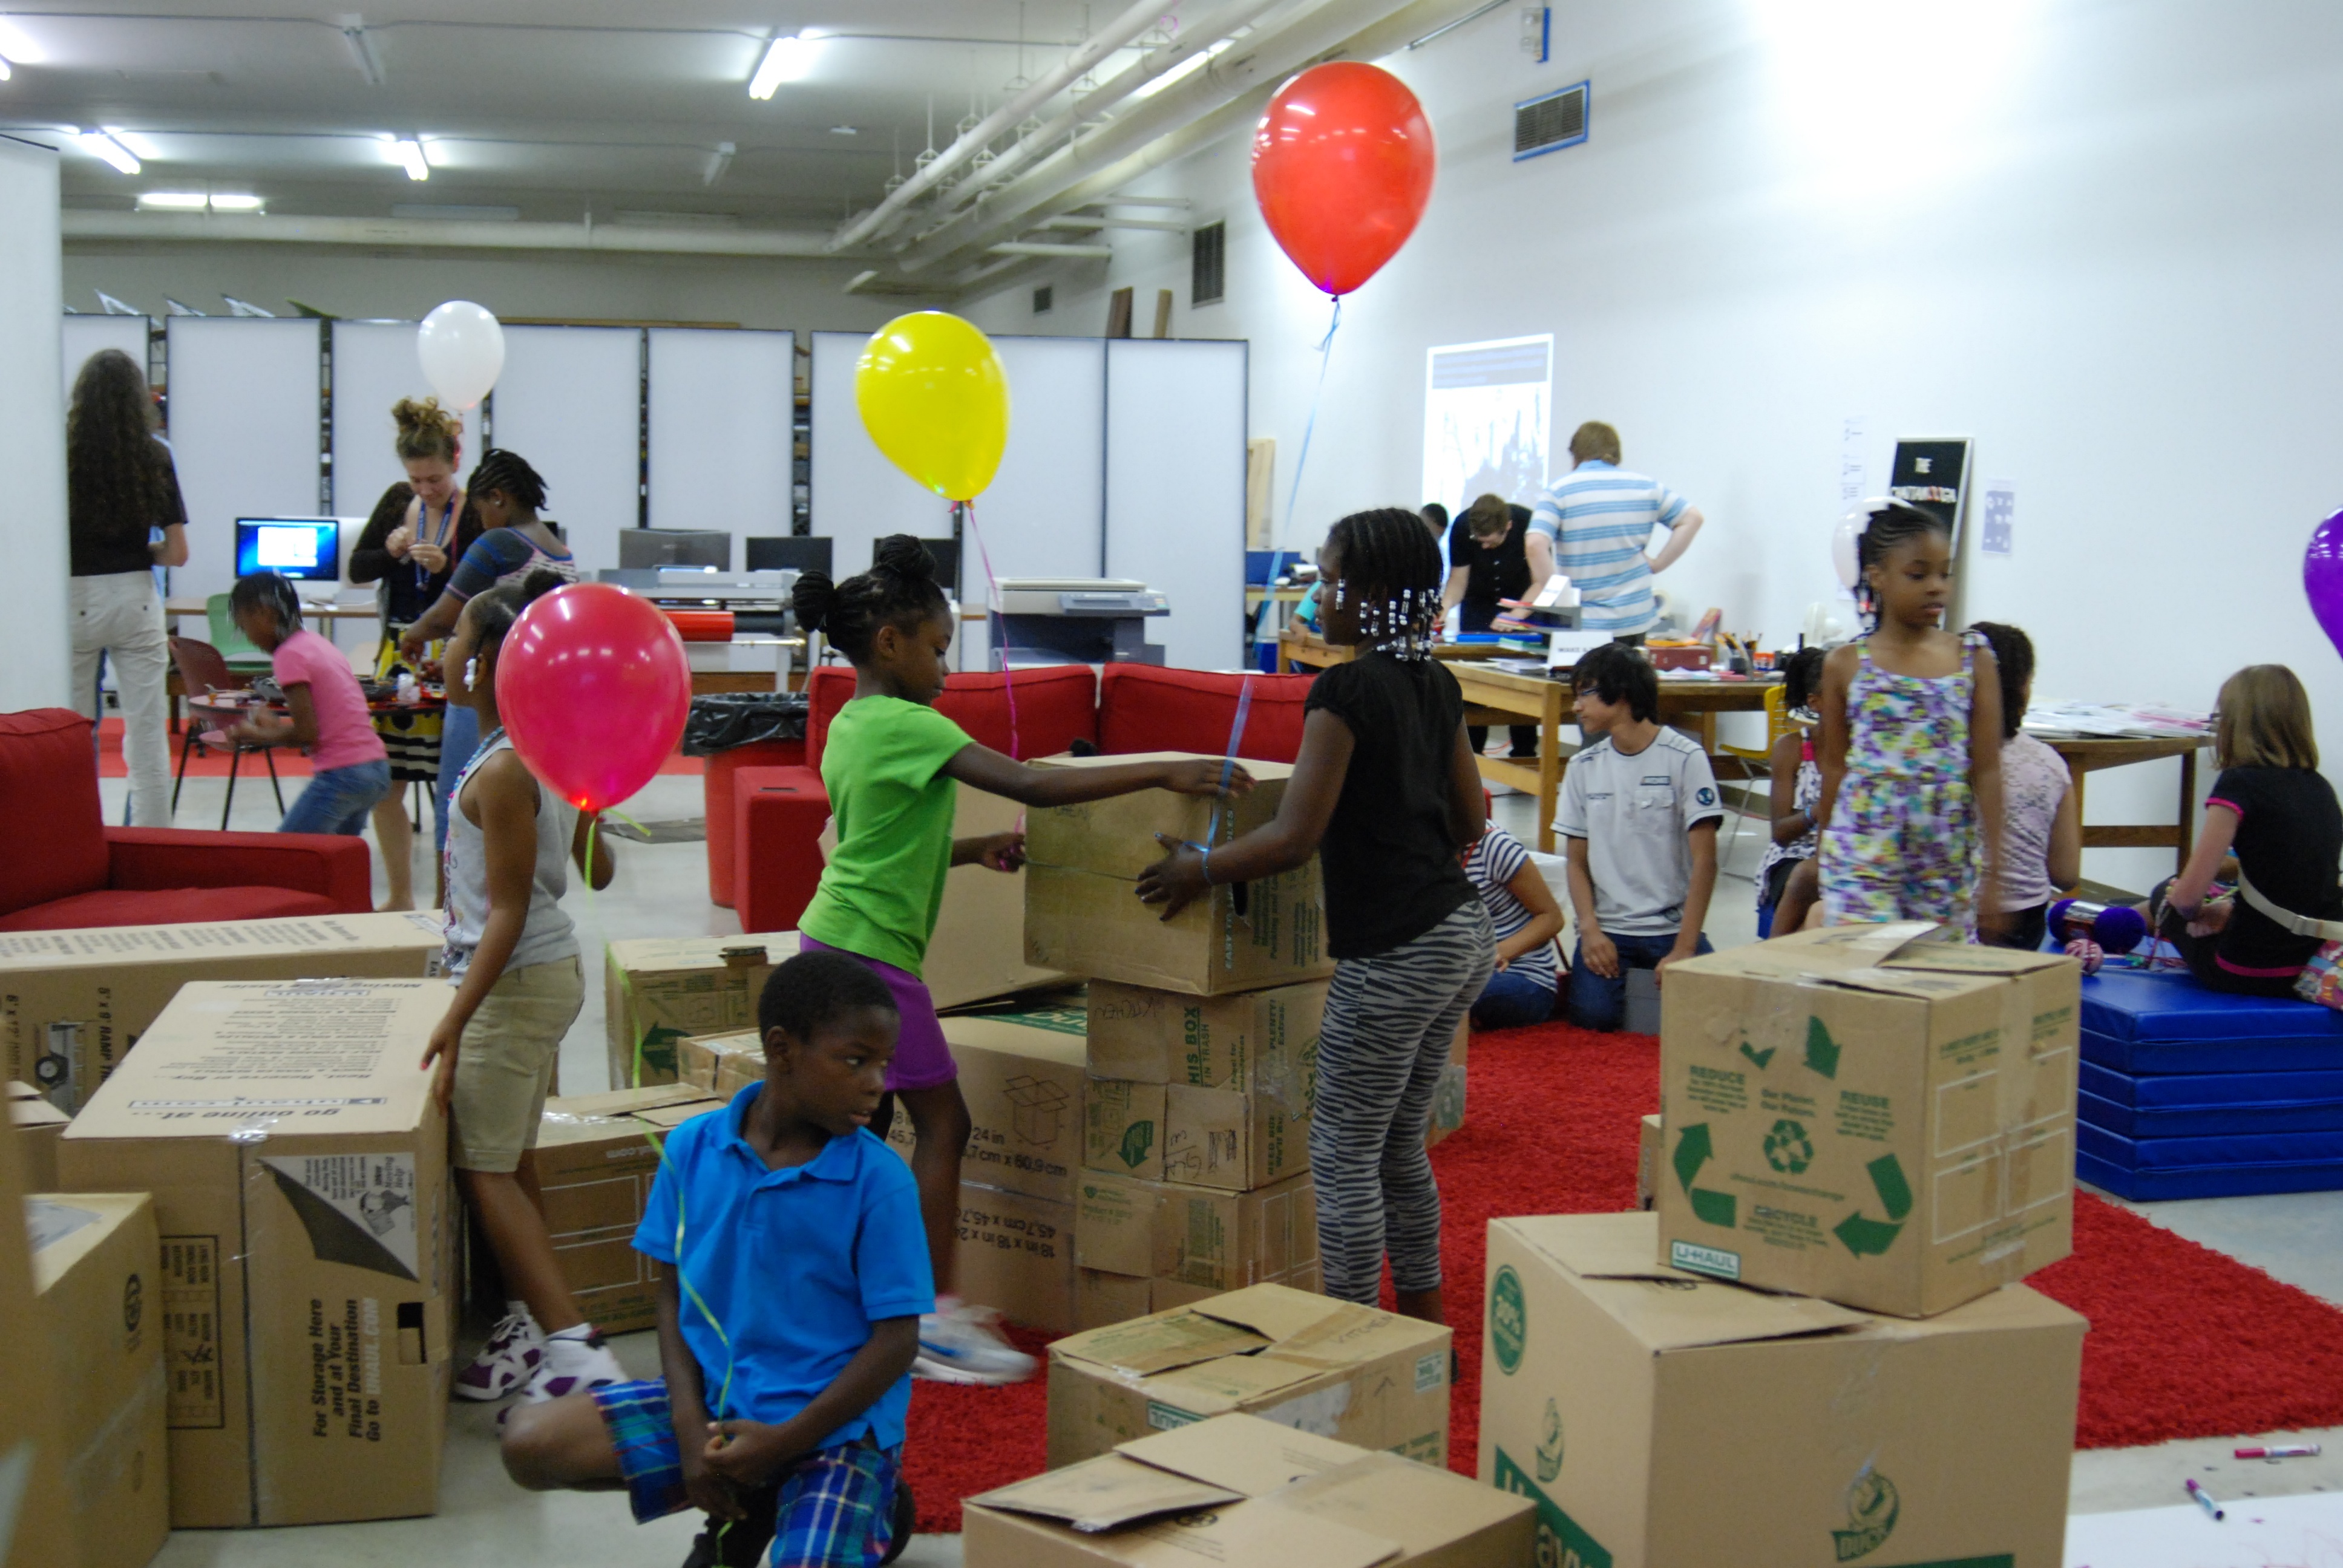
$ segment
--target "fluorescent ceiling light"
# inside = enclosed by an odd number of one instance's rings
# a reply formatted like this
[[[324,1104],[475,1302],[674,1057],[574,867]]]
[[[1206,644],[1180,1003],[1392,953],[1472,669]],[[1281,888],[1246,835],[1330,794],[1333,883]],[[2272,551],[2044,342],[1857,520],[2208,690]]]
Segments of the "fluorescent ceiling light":
[[[378,86],[386,85],[387,75],[371,35],[361,21],[351,17],[340,29],[355,64],[368,85]]]
[[[429,166],[422,146],[417,138],[402,138],[386,137],[391,159],[403,166],[408,178],[413,181],[427,181],[429,176]]]
[[[5,81],[11,79],[13,73],[8,60],[4,56],[0,56],[0,81]]]
[[[137,157],[114,136],[109,128],[77,133],[84,150],[107,163],[122,173],[135,176],[140,172],[141,165]]]
[[[769,100],[779,85],[802,80],[811,72],[817,40],[799,35],[777,36],[770,43],[747,89],[751,99]]]
[[[200,192],[150,191],[139,194],[136,204],[141,209],[200,210],[209,206],[210,197]]]
[[[12,19],[0,15],[0,55],[17,65],[35,65],[46,63],[46,53],[23,33]]]
[[[264,198],[249,194],[213,194],[209,199],[210,209],[216,212],[257,212],[263,207]]]

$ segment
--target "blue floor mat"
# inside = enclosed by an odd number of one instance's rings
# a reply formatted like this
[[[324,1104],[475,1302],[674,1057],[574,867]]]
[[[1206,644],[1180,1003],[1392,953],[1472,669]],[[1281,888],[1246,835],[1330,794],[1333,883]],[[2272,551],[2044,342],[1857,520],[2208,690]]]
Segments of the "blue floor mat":
[[[2131,1139],[2087,1121],[2077,1124],[2077,1146],[2104,1160],[2130,1168],[2218,1166],[2230,1164],[2343,1162],[2343,1131],[2280,1132]]]
[[[2117,1103],[2145,1109],[2155,1107],[2201,1108],[2232,1104],[2303,1103],[2324,1101],[2343,1101],[2343,1071],[2261,1072],[2132,1075],[2087,1060],[2080,1065],[2080,1086],[2083,1091]]]
[[[2343,1012],[2298,1000],[2243,997],[2206,990],[2183,971],[2108,970],[2081,980],[2080,1028],[2119,1040],[2222,1041],[2242,1039],[2311,1038],[2343,1042]]]
[[[2286,1073],[2343,1071],[2343,1037],[2315,1035],[2215,1039],[2140,1040],[2111,1036],[2087,1026],[2080,1033],[2082,1060],[2136,1076]],[[2309,1011],[2332,1015],[2335,1010],[2310,1004],[2296,1004]]]
[[[2288,1132],[2321,1132],[2343,1131],[2343,1100],[2261,1104],[2236,1103],[2202,1107],[2134,1107],[2084,1091],[2078,1098],[2078,1116],[2083,1122],[2130,1139],[2194,1138]],[[2265,1078],[2316,1075],[2259,1075]]]
[[[2082,1181],[2123,1199],[2138,1201],[2205,1197],[2224,1197],[2343,1189],[2343,1162],[2268,1163],[2196,1167],[2167,1167],[2138,1171],[2107,1161],[2088,1152],[2079,1152],[2077,1175]]]

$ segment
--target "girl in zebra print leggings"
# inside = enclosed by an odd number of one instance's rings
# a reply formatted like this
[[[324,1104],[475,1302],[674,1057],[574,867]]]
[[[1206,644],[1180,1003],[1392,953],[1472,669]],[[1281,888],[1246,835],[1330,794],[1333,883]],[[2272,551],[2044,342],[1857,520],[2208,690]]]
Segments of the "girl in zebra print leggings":
[[[1423,1143],[1427,1114],[1455,1030],[1493,971],[1494,941],[1489,919],[1459,859],[1486,829],[1485,796],[1464,729],[1459,684],[1431,655],[1443,577],[1438,548],[1412,511],[1387,508],[1348,516],[1333,526],[1322,554],[1321,609],[1327,640],[1358,648],[1353,661],[1330,668],[1312,685],[1301,749],[1276,819],[1248,835],[1203,851],[1162,839],[1169,854],[1141,877],[1140,897],[1174,914],[1212,883],[1262,879],[1322,856],[1330,949],[1339,961],[1325,1009],[1310,1141],[1327,1293],[1374,1306],[1387,1254],[1401,1312],[1441,1322],[1440,1197]]]

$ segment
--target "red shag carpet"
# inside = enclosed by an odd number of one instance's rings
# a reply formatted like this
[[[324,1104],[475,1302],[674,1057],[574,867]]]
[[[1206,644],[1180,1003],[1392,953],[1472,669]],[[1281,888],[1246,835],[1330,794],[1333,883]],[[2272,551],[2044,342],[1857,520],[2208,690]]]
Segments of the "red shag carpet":
[[[122,719],[109,718],[99,721],[99,776],[104,779],[123,779],[128,776],[122,752]],[[214,747],[186,760],[186,777],[226,779],[230,771],[228,753]],[[275,759],[279,778],[308,778],[312,772],[308,759],[297,750],[279,748]],[[683,756],[679,751],[670,755],[659,769],[661,775],[699,775],[705,771],[704,759]],[[240,789],[245,781],[256,778],[265,789],[268,774],[267,760],[260,756],[247,754],[237,769]],[[183,731],[169,735],[170,767],[175,777],[178,776],[181,749],[185,737],[183,718]]]
[[[2197,1437],[2343,1424],[2343,1311],[2086,1193],[2078,1201],[2075,1254],[2028,1282],[2092,1321],[2084,1351],[2077,1447],[2114,1447]],[[1476,1464],[1486,1221],[1529,1213],[1617,1211],[1633,1206],[1639,1118],[1657,1109],[1657,1040],[1640,1035],[1602,1036],[1549,1024],[1473,1038],[1466,1125],[1433,1151],[1445,1203],[1443,1242],[1446,1300],[1462,1368],[1452,1407],[1452,1468],[1471,1475]],[[1003,1391],[915,1384],[905,1462],[925,1532],[960,1529],[960,1500],[1042,1469],[1047,1396],[1041,1378]],[[1018,1332],[1018,1343],[1039,1355],[1047,1338]]]

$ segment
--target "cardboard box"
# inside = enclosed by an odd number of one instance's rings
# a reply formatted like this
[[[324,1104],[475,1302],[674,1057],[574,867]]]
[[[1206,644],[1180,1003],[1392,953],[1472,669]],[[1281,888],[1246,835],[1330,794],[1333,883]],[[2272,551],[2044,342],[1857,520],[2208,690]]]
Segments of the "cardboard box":
[[[1659,1114],[1650,1114],[1640,1119],[1636,1181],[1637,1209],[1649,1211],[1655,1206],[1664,1146],[1663,1122]]]
[[[1463,1125],[1466,1111],[1470,1023],[1469,1017],[1460,1020],[1452,1044],[1448,1064],[1443,1068],[1428,1118],[1426,1146],[1433,1147]]]
[[[962,1158],[963,1180],[1061,1205],[1072,1203],[1081,1173],[1084,1095],[1085,1014],[1080,1005],[1060,998],[1061,1005],[1038,1005],[1015,1011],[945,1017],[941,1026],[959,1069],[959,1081],[973,1128]],[[916,1144],[909,1117],[899,1106],[888,1139],[909,1161]]]
[[[60,1426],[64,1409],[58,1370],[45,1337],[25,1329],[38,1321],[33,1261],[25,1231],[0,1225],[0,1321],[18,1331],[0,1334],[0,1387],[7,1391],[5,1454],[11,1475],[11,1528],[0,1537],[0,1563],[6,1568],[75,1568],[80,1556],[66,1482],[67,1450]],[[0,1215],[24,1211],[26,1191],[20,1171],[20,1135],[10,1118],[0,1117]]]
[[[765,1070],[765,1055],[761,1032],[752,1028],[715,1035],[689,1037],[675,1042],[679,1081],[725,1101],[751,1082],[763,1080]]]
[[[2013,1285],[1926,1321],[1885,1320],[1810,1298],[1769,1294],[1668,1270],[1653,1261],[1660,1222],[1647,1214],[1503,1219],[1491,1223],[1478,1475],[1537,1504],[1540,1563],[1609,1563],[1614,1568],[1835,1568],[1840,1563],[2056,1568],[2062,1557],[2084,1319],[2024,1287]]]
[[[30,1234],[38,1322],[66,1398],[61,1403],[66,1456],[65,1492],[78,1529],[81,1568],[142,1568],[160,1549],[170,1530],[162,1332],[154,1294],[160,1252],[153,1201],[146,1193],[31,1196],[22,1207]]]
[[[1156,833],[1201,843],[1218,823],[1219,842],[1241,835],[1275,816],[1292,765],[1246,760],[1257,786],[1243,797],[1224,802],[1158,789],[1029,813],[1025,949],[1028,962],[1045,968],[1190,994],[1214,995],[1327,977],[1334,965],[1325,948],[1322,883],[1317,859],[1271,879],[1217,888],[1167,923],[1134,896],[1136,878],[1162,855]],[[1052,758],[1049,766],[1117,766],[1144,758],[1119,755],[1087,759]],[[1145,759],[1182,756],[1169,752],[1144,754]]]
[[[437,912],[392,913],[0,933],[0,1079],[29,1081],[68,1115],[76,1111],[116,1068],[183,984],[192,980],[286,980],[341,977],[417,977],[435,973],[445,938]]]
[[[1080,1564],[1154,1568],[1173,1562],[1208,1562],[1227,1568],[1368,1568],[1375,1563],[1435,1568],[1531,1568],[1535,1523],[1531,1504],[1440,1470],[1243,1414],[1229,1414],[1121,1444],[1113,1452],[967,1500],[964,1509],[967,1568],[1076,1568]]]
[[[1912,923],[1821,929],[1674,966],[1664,993],[1661,1094],[1668,1143],[1658,1196],[1660,1261],[1755,1285],[1913,1317],[1941,1312],[2067,1256],[2071,1246],[2077,1069],[2078,966],[2065,957],[1918,939],[1935,928]]]
[[[57,1188],[57,1144],[70,1118],[44,1099],[34,1086],[13,1081],[0,1086],[0,1096],[5,1096],[7,1114],[15,1126],[25,1183],[28,1191],[52,1191]]]
[[[67,1131],[59,1150],[61,1183],[70,1191],[152,1191],[162,1242],[155,1303],[162,1326],[175,1527],[313,1523],[427,1514],[436,1510],[449,1377],[453,1221],[445,1127],[418,1060],[449,994],[438,980],[189,983]]]
[[[1314,1189],[1307,1171],[1263,1189],[1245,1193],[1088,1172],[1081,1179],[1075,1211],[1075,1259],[1081,1268],[1177,1283],[1211,1292],[1223,1292],[1260,1283],[1275,1283],[1314,1292],[1322,1289]],[[1169,1303],[1157,1300],[1149,1310],[1162,1312]]]
[[[606,1038],[610,1087],[621,1088],[678,1081],[677,1043],[684,1038],[737,1031],[754,1027],[758,998],[772,967],[799,950],[795,932],[738,936],[628,940],[606,944]]]
[[[1076,1325],[1075,1211],[1072,1206],[971,1181],[962,1181],[958,1228],[958,1285],[964,1299],[997,1309],[1010,1322],[1054,1333],[1067,1332]]]
[[[1451,1334],[1449,1329],[1272,1283],[1215,1296],[1197,1306],[1154,1314],[1061,1339],[1050,1347],[1048,1462],[1052,1470],[1107,1452],[1121,1442],[1234,1412],[1442,1467],[1447,1463]]]
[[[588,1320],[606,1334],[649,1329],[656,1326],[656,1282],[663,1267],[631,1245],[660,1156],[655,1137],[665,1129],[640,1113],[672,1109],[687,1117],[719,1108],[719,1102],[689,1085],[666,1085],[548,1101],[535,1156],[547,1221],[565,1278]]]
[[[1076,1271],[1074,1330],[1082,1332],[1148,1315],[1154,1309],[1151,1304],[1151,1281],[1144,1277],[1080,1267]]]
[[[1090,990],[1089,1063],[1092,1099],[1083,1158],[1090,1169],[1243,1191],[1274,1182],[1307,1167],[1308,1119],[1313,1103],[1326,985],[1322,980],[1208,998],[1100,980]]]

